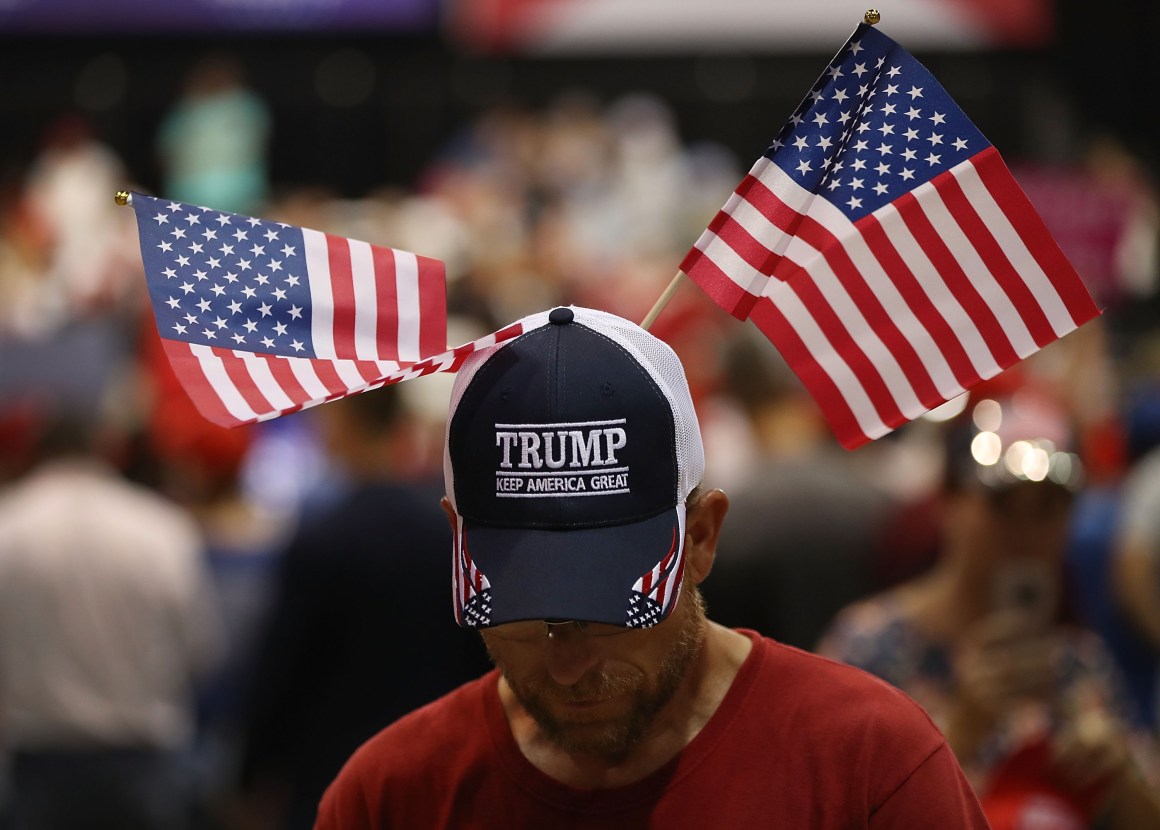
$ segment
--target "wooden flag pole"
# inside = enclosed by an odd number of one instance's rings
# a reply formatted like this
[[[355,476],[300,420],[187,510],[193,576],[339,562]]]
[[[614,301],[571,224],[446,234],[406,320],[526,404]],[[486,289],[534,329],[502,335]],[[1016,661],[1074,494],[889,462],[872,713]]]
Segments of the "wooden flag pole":
[[[679,270],[645,317],[641,324],[641,328],[648,330],[675,293],[682,281],[686,276],[683,271]]]

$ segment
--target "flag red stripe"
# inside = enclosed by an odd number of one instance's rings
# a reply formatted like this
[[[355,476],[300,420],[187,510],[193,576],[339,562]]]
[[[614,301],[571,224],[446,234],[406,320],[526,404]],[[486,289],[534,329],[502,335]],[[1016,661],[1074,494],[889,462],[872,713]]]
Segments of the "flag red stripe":
[[[965,349],[942,313],[938,310],[890,240],[876,217],[871,213],[858,222],[858,228],[876,259],[893,282],[919,321],[931,336],[948,364],[957,382],[965,390],[982,379],[972,363]]]
[[[274,355],[262,355],[276,383],[291,400],[300,407],[314,398],[303,386],[291,370],[288,359]]]
[[[754,305],[750,318],[772,343],[816,401],[840,443],[849,450],[860,445],[867,440],[852,411],[829,374],[819,365],[792,326],[773,302],[767,298],[763,298]]]
[[[1019,359],[994,313],[964,272],[955,257],[942,240],[913,194],[908,192],[894,202],[900,216],[931,263],[937,273],[974,323],[997,364],[1002,367],[1010,366]]]
[[[695,247],[687,255],[680,265],[680,270],[693,280],[719,306],[738,319],[743,320],[749,316],[756,297],[738,285],[706,255]]]
[[[388,360],[399,360],[399,314],[395,255],[393,250],[372,245],[377,306],[376,337],[378,358]]]
[[[247,422],[236,418],[225,406],[205,374],[201,362],[192,352],[188,343],[162,338],[161,342],[170,364],[181,385],[204,418],[220,426],[233,427]]]
[[[1058,338],[1047,317],[1028,285],[1020,276],[986,225],[968,200],[959,181],[948,173],[935,178],[931,181],[947,208],[998,284],[1008,296],[1038,347],[1042,347]]]
[[[333,319],[333,334],[335,354],[340,358],[354,359],[356,355],[355,344],[355,301],[350,249],[346,238],[326,234],[330,280],[334,306]]]
[[[354,368],[367,383],[372,383],[377,381],[382,378],[383,373],[380,367],[374,361],[361,361],[354,361]]]
[[[348,386],[338,374],[333,363],[325,360],[313,360],[311,364],[319,380],[332,396],[340,396],[348,391]]]
[[[764,244],[756,239],[738,222],[728,212],[720,211],[710,224],[708,228],[754,270],[761,272],[766,265],[771,253]]]
[[[420,335],[419,340],[420,356],[425,357],[439,354],[447,350],[446,308],[447,304],[445,267],[442,261],[417,255],[420,314]]]
[[[1043,271],[1051,280],[1077,326],[1099,315],[1099,311],[1085,285],[1006,166],[998,152],[990,148],[974,157],[973,163],[982,180]]]

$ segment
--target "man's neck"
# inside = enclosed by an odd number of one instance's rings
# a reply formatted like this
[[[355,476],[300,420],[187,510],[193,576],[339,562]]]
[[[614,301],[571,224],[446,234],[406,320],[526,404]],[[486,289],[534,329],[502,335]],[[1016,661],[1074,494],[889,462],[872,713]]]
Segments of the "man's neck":
[[[499,693],[513,736],[525,757],[541,771],[562,783],[582,789],[601,789],[624,786],[643,779],[669,762],[700,732],[720,706],[740,668],[752,648],[752,642],[744,635],[710,622],[707,626],[704,643],[673,697],[658,714],[643,737],[622,755],[611,757],[595,754],[569,753],[550,740],[517,700],[502,677],[499,682]]]

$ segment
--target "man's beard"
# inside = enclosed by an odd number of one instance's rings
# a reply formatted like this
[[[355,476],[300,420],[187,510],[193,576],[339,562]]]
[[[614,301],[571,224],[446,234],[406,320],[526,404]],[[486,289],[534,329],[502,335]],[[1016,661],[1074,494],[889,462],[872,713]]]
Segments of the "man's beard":
[[[501,666],[508,684],[519,702],[531,716],[549,740],[568,753],[615,758],[623,757],[645,734],[658,714],[673,697],[700,650],[704,637],[705,613],[703,600],[696,585],[688,589],[689,608],[683,616],[679,636],[665,655],[650,687],[645,676],[600,672],[587,675],[571,686],[560,686],[544,674],[518,682]],[[613,720],[594,724],[560,719],[550,704],[600,700],[627,695],[632,702],[624,715]]]

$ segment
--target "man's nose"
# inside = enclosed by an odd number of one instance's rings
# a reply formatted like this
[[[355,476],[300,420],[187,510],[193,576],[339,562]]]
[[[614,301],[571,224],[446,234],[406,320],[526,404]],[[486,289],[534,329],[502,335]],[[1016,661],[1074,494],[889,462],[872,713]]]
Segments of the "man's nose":
[[[561,686],[572,686],[599,664],[600,656],[590,637],[570,627],[565,631],[557,632],[545,643],[546,651],[547,670],[552,679]]]

